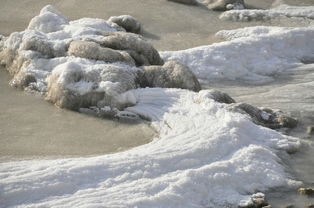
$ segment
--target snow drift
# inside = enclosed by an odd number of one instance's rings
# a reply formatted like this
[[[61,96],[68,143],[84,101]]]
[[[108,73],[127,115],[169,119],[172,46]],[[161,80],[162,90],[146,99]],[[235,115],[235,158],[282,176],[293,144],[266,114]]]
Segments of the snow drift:
[[[0,168],[0,186],[1,190],[0,197],[1,206],[5,207],[18,205],[32,207],[40,206],[53,207],[190,207],[237,207],[241,200],[250,201],[250,194],[259,191],[264,191],[269,188],[296,184],[285,171],[282,160],[275,154],[297,148],[300,142],[295,138],[284,136],[277,132],[254,124],[244,115],[230,112],[225,108],[225,104],[220,104],[210,99],[205,91],[197,93],[184,90],[152,88],[134,90],[130,92],[136,100],[136,105],[125,110],[150,118],[154,127],[160,131],[160,137],[149,144],[141,146],[125,152],[91,158],[68,159],[47,161],[32,161],[4,163]]]
[[[159,132],[159,136],[150,143],[127,151],[98,157],[49,160],[36,160],[2,163],[0,167],[0,207],[197,207],[236,207],[240,204],[246,206],[252,204],[255,197],[260,198],[262,194],[251,195],[271,188],[300,185],[285,169],[284,162],[289,156],[286,152],[293,152],[301,146],[299,140],[253,123],[249,116],[231,111],[230,106],[235,100],[224,94],[206,90],[199,91],[199,85],[192,72],[187,67],[172,60],[182,61],[201,79],[208,80],[237,79],[261,82],[270,80],[272,75],[300,63],[302,57],[313,53],[313,47],[307,42],[313,38],[314,31],[310,28],[285,29],[271,28],[255,28],[221,32],[220,34],[233,40],[227,42],[180,51],[162,53],[163,60],[150,44],[144,42],[140,36],[123,33],[124,29],[113,23],[98,19],[85,18],[70,22],[49,5],[43,9],[39,15],[32,20],[28,29],[1,39],[1,60],[13,77],[12,84],[27,89],[38,91],[60,106],[75,109],[95,105],[102,110],[121,106],[120,115],[135,115],[151,121],[151,125]],[[137,79],[146,80],[154,87],[168,87],[168,80],[175,76],[175,87],[182,82],[191,90],[162,88],[136,88],[142,83]],[[107,55],[84,53],[90,49],[98,51],[109,51]],[[161,82],[159,77],[163,78],[166,82]],[[267,114],[261,117],[267,120]]]
[[[207,46],[202,46],[181,51],[163,52],[161,54],[162,58],[167,61],[172,60],[178,61],[185,64],[191,68],[197,77],[197,78],[206,82],[212,82],[226,80],[235,80],[244,81],[250,83],[264,83],[273,81],[275,76],[285,71],[300,65],[305,57],[312,57],[313,61],[314,47],[308,42],[314,37],[314,28],[310,27],[306,28],[292,28],[270,27],[258,26],[231,30],[224,30],[217,33],[217,35],[231,41],[228,41]]]
[[[279,4],[279,5],[273,8],[266,10],[255,9],[233,10],[225,12],[221,14],[220,18],[225,20],[242,21],[255,21],[268,20],[280,17],[297,18],[301,18],[314,19],[314,6],[292,6],[284,4]]]

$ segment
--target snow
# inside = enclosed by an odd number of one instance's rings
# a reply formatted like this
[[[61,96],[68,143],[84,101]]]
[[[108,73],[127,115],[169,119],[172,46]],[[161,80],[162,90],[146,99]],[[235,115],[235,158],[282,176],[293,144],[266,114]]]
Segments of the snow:
[[[14,161],[0,164],[0,207],[181,207],[236,207],[240,204],[250,203],[252,194],[283,186],[300,186],[287,171],[284,165],[289,156],[286,152],[300,148],[300,139],[284,135],[279,132],[254,124],[247,116],[229,111],[226,104],[215,102],[210,95],[210,91],[195,92],[179,89],[146,88],[135,89],[131,76],[142,69],[122,63],[110,63],[65,55],[65,49],[71,40],[100,40],[105,33],[119,31],[118,27],[103,20],[85,18],[67,23],[65,18],[49,6],[44,8],[39,16],[32,20],[28,30],[12,34],[4,43],[3,47],[14,51],[21,57],[28,60],[21,73],[31,74],[37,79],[36,90],[46,94],[49,77],[55,77],[56,83],[81,95],[91,92],[111,94],[118,103],[128,103],[133,104],[118,113],[122,116],[138,116],[151,121],[151,125],[160,135],[150,143],[123,152],[95,157],[46,160]],[[209,81],[232,80],[241,80],[259,83],[273,80],[273,76],[296,65],[301,65],[301,59],[314,53],[314,47],[309,44],[314,34],[314,28],[295,28],[256,27],[229,31],[221,31],[218,35],[225,37],[230,41],[179,51],[161,53],[164,60],[176,60],[187,64],[194,72],[198,78]],[[128,78],[113,73],[110,69],[117,69]],[[46,47],[40,47],[34,43],[42,40]],[[77,82],[73,82],[77,77],[82,78]],[[108,110],[109,106],[101,106]],[[18,59],[13,63],[18,64]]]
[[[292,6],[284,4],[281,4],[277,6],[277,7],[266,10],[257,9],[253,9],[233,10],[227,11],[221,14],[220,18],[226,20],[240,21],[261,20],[267,20],[276,18],[280,17],[295,18],[299,18],[314,19],[314,6]]]
[[[129,91],[137,101],[137,106],[126,108],[125,111],[150,118],[154,127],[159,130],[160,134],[153,142],[124,152],[91,158],[83,158],[37,161],[39,160],[3,163],[0,168],[0,186],[1,190],[0,201],[1,206],[56,207],[184,207],[217,207],[231,205],[235,207],[242,200],[250,200],[250,194],[258,190],[263,192],[268,188],[289,185],[297,185],[285,171],[281,159],[275,154],[300,146],[299,141],[293,137],[284,136],[278,132],[255,125],[245,116],[227,111],[224,104],[220,104],[202,95],[207,93],[197,93],[184,90],[153,88]]]
[[[164,60],[174,60],[187,64],[197,77],[197,78],[206,82],[211,81],[215,82],[230,80],[237,80],[249,83],[266,83],[274,80],[274,76],[278,75],[285,71],[302,64],[302,59],[314,53],[314,47],[309,42],[314,35],[314,28],[310,27],[304,28],[291,28],[271,27],[257,26],[253,27],[244,28],[233,30],[224,30],[217,33],[216,35],[231,41],[227,41],[211,45],[198,47],[179,51],[170,51],[162,52],[161,55]]]

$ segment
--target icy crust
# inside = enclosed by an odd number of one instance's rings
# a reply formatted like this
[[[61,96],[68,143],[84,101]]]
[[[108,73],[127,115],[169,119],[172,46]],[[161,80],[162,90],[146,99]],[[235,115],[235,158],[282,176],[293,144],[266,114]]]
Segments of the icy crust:
[[[314,30],[312,27],[304,28],[290,28],[268,27],[256,26],[258,27],[252,27],[233,30],[224,30],[217,33],[217,35],[231,41],[217,43],[212,45],[193,48],[180,51],[171,51],[161,52],[162,58],[166,61],[171,60],[175,60],[185,64],[194,72],[198,79],[215,82],[223,80],[238,80],[250,83],[265,83],[274,80],[274,76],[279,74],[284,71],[301,64],[303,59],[314,53],[314,47],[308,42],[314,37]]]
[[[242,21],[249,21],[253,20],[255,21],[272,19],[280,17],[297,18],[301,18],[314,19],[314,6],[291,6],[284,4],[280,4],[279,6],[267,10],[249,9],[239,10],[235,10],[227,11],[221,14],[220,18],[225,20]]]
[[[239,203],[244,204],[250,203],[252,193],[280,186],[298,186],[298,182],[291,180],[288,173],[286,173],[282,161],[277,154],[300,147],[299,140],[283,135],[278,132],[253,124],[246,116],[226,110],[225,105],[218,103],[211,99],[208,91],[194,92],[176,89],[147,88],[128,91],[133,96],[125,96],[136,100],[137,105],[125,109],[126,112],[132,112],[152,120],[152,124],[160,133],[159,138],[148,144],[124,152],[99,157],[55,160],[10,162],[1,164],[0,169],[0,207],[18,206],[23,207],[177,207],[183,208],[198,207],[237,207]]]

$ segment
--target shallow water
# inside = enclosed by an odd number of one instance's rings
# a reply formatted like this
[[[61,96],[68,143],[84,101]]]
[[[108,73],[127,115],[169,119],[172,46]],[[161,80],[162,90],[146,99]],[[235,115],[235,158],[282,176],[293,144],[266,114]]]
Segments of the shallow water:
[[[9,75],[0,70],[0,104],[2,111],[0,115],[0,142],[4,145],[0,145],[0,158],[17,157],[49,156],[90,155],[102,154],[121,150],[149,142],[153,135],[153,131],[143,124],[131,126],[110,121],[102,120],[55,108],[38,97],[26,94],[8,86]],[[107,18],[114,15],[129,14],[135,17],[143,24],[144,30],[143,35],[160,50],[178,50],[222,41],[213,35],[221,29],[232,29],[249,26],[262,25],[297,26],[305,26],[309,23],[301,20],[280,19],[264,22],[235,22],[221,21],[218,17],[219,13],[209,11],[202,7],[188,6],[162,0],[93,0],[89,1],[79,0],[50,1],[46,0],[0,0],[0,34],[8,35],[12,32],[25,29],[30,19],[37,14],[42,7],[47,4],[52,4],[70,19],[85,17]],[[314,65],[306,65],[307,69],[299,68],[288,72],[282,76],[276,78],[274,82],[263,85],[245,85],[241,83],[209,83],[203,87],[208,88],[215,88],[227,92],[239,102],[246,102],[258,106],[281,109],[300,120],[298,128],[286,133],[303,138],[304,145],[300,152],[290,156],[289,166],[296,179],[303,181],[305,185],[314,185],[314,137],[306,135],[306,129],[308,125],[314,125],[314,93],[313,89]],[[274,190],[267,195],[274,208],[294,203],[298,207],[304,207],[304,203],[314,203],[312,199],[303,198],[297,195],[295,190]],[[272,0],[246,0],[249,5],[259,8],[269,8],[273,2]],[[286,3],[293,5],[314,5],[314,0],[290,0]]]
[[[44,158],[42,157],[86,156],[104,154],[119,151],[150,142],[154,135],[154,131],[146,124],[135,124],[133,125],[120,123],[109,120],[102,120],[77,113],[57,108],[43,100],[39,95],[30,95],[14,88],[9,87],[8,82],[9,77],[7,72],[0,68],[0,144],[0,161],[4,161],[20,159],[25,159],[37,157]]]

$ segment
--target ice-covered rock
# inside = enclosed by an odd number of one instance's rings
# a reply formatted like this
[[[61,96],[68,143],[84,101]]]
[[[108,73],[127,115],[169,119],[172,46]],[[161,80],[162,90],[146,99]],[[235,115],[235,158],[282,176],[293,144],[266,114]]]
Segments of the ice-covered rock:
[[[119,32],[117,32],[109,35],[105,37],[99,42],[101,46],[107,47],[110,48],[117,50],[124,50],[128,52],[136,62],[137,66],[146,65],[161,65],[164,63],[160,56],[158,52],[151,44],[146,41],[140,36],[135,34]]]
[[[126,52],[122,52],[108,48],[101,47],[100,45],[94,42],[88,41],[72,41],[70,44],[68,51],[68,55],[84,58],[98,60],[111,63],[116,62],[123,62],[131,65],[135,65],[134,61],[131,56],[127,53]]]
[[[170,1],[180,3],[190,5],[195,5],[199,3],[195,0],[167,0]]]
[[[278,128],[294,128],[297,124],[297,120],[284,114],[283,112],[279,111],[274,111],[270,109],[260,109],[251,105],[244,103],[236,103],[229,106],[227,107],[231,110],[238,112],[247,114],[251,117],[253,122],[259,125],[261,125],[266,127],[275,129]]]
[[[187,89],[195,91],[200,91],[201,87],[196,77],[187,66],[178,62],[174,61],[170,61],[161,66],[144,66],[143,68],[145,72],[143,76],[140,80],[142,86],[168,88],[176,88]]]
[[[199,92],[199,93],[203,100],[205,97],[208,98],[215,100],[216,102],[229,104],[234,103],[235,103],[235,100],[226,93],[216,90],[203,90]]]
[[[138,76],[138,72],[140,69],[131,67],[127,65],[93,64],[79,64],[73,60],[57,66],[48,78],[48,91],[46,99],[59,107],[73,110],[77,110],[80,108],[95,106],[102,106],[100,107],[111,105],[118,107],[118,103],[115,102],[115,97],[128,90],[137,88],[137,84],[136,81]]]
[[[162,65],[163,61],[160,57],[158,51],[150,44],[139,35],[124,32],[113,22],[120,19],[123,23],[124,16],[113,18],[109,21],[98,19],[84,18],[70,22],[51,6],[48,5],[41,10],[40,14],[32,19],[27,30],[20,32],[13,33],[7,38],[2,38],[1,43],[0,60],[13,77],[11,83],[13,86],[38,91],[44,95],[46,99],[60,107],[76,110],[82,107],[90,107],[96,105],[115,105],[119,106],[113,98],[119,94],[139,86],[138,73],[144,69],[136,68],[135,65]],[[133,19],[128,15],[126,22]]]
[[[206,0],[202,3],[205,5],[210,9],[213,10],[222,11],[234,9],[244,9],[245,7],[244,0]]]
[[[114,16],[110,17],[108,21],[115,23],[126,30],[128,32],[136,33],[140,33],[142,29],[140,22],[133,17],[129,15],[122,15],[120,16]]]

